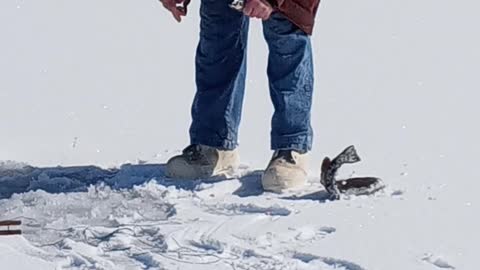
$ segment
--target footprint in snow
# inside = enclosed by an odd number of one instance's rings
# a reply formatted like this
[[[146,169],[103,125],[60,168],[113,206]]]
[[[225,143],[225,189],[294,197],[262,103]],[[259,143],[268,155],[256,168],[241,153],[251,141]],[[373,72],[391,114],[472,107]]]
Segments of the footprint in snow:
[[[285,269],[331,269],[354,270],[366,270],[365,268],[353,262],[345,260],[327,257],[323,257],[305,253],[300,253],[293,251],[288,251],[284,253],[274,254],[269,253],[268,250],[256,250],[248,249],[238,254],[242,259],[233,261],[231,265],[232,265],[234,269],[270,269],[274,270]]]
[[[160,261],[156,260],[153,255],[149,252],[143,252],[145,253],[134,254],[130,255],[131,259],[137,262],[143,266],[142,268],[145,269],[150,269],[152,270],[157,269],[159,270],[164,269]]]
[[[357,270],[366,270],[366,269],[359,265],[353,262],[341,259],[338,259],[329,257],[325,257],[317,256],[312,254],[304,253],[293,252],[292,258],[298,260],[307,264],[311,264],[314,262],[320,262],[333,268],[334,269]]]
[[[217,240],[204,237],[203,237],[198,241],[192,240],[190,241],[190,245],[196,248],[201,249],[207,251],[211,251],[219,254],[223,253],[225,248],[225,244]]]
[[[240,215],[257,214],[264,214],[270,216],[287,216],[291,214],[291,212],[289,209],[282,207],[276,205],[267,207],[259,206],[252,204],[237,204],[220,204],[216,205],[208,206],[209,207],[208,211],[216,214],[230,216]]]
[[[332,227],[324,226],[320,228],[319,231],[320,232],[325,235],[331,234],[336,232],[336,228]]]
[[[295,240],[304,242],[305,241],[309,241],[314,240],[319,238],[323,238],[335,232],[336,232],[336,228],[332,227],[325,226],[323,227],[317,228],[309,226],[304,226],[306,227],[294,228],[289,228],[289,230],[294,231],[296,234],[294,238]]]
[[[450,264],[443,258],[439,256],[436,256],[432,254],[426,254],[422,259],[422,260],[435,266],[438,268],[445,269],[455,269],[455,267]]]

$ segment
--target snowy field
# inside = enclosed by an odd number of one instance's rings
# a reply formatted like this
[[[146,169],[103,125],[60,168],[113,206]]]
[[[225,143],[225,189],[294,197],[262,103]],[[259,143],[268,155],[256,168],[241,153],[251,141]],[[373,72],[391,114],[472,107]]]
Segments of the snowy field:
[[[0,269],[30,270],[71,269],[218,269],[407,270],[480,269],[478,255],[480,219],[479,124],[480,19],[478,2],[433,0],[378,1],[324,0],[320,9],[314,36],[316,79],[313,124],[316,134],[308,185],[305,190],[280,195],[262,192],[260,176],[270,157],[269,134],[272,106],[269,99],[265,72],[267,52],[259,22],[253,22],[250,35],[247,91],[241,133],[242,168],[233,178],[175,182],[164,177],[164,162],[188,144],[189,110],[194,91],[193,59],[198,36],[198,1],[192,1],[189,17],[178,25],[157,1],[119,1],[1,0],[0,8],[0,219],[21,219],[24,236],[0,237]],[[350,144],[355,144],[363,161],[340,171],[341,176],[381,176],[388,187],[374,196],[349,197],[339,201],[327,201],[319,182],[320,162],[325,155],[334,156]]]

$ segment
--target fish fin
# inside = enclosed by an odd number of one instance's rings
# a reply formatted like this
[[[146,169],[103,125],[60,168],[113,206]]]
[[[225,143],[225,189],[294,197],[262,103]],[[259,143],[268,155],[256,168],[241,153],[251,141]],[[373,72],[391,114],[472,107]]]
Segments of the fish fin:
[[[356,163],[360,161],[361,161],[361,159],[357,153],[357,152],[354,146],[352,145],[348,147],[334,159],[334,161],[336,164],[337,162],[340,167],[342,164],[351,163]]]

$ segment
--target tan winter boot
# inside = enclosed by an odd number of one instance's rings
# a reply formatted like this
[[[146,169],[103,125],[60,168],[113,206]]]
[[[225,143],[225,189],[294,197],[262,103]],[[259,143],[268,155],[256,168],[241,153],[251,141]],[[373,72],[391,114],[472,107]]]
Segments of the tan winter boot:
[[[269,164],[262,177],[262,183],[264,190],[277,193],[281,193],[283,190],[301,187],[306,183],[307,177],[307,170],[308,162],[307,153],[300,153],[294,150],[277,150],[274,154]]]
[[[182,179],[193,179],[206,178],[214,176],[225,175],[234,171],[239,168],[239,156],[237,150],[220,150],[216,148],[203,145],[191,145],[185,149],[182,154],[172,158],[167,162],[166,169],[166,175],[171,178]]]

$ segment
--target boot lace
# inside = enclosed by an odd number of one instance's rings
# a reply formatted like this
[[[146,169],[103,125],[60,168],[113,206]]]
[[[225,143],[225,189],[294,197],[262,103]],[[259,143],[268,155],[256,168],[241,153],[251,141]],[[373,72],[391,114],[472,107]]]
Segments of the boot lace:
[[[200,145],[192,144],[184,149],[183,151],[183,155],[188,158],[188,160],[192,161],[199,160],[202,158],[202,153]]]
[[[293,150],[278,150],[276,153],[275,157],[273,158],[274,160],[281,159],[282,159],[291,164],[296,164],[296,160],[294,159],[293,154],[292,155]]]

